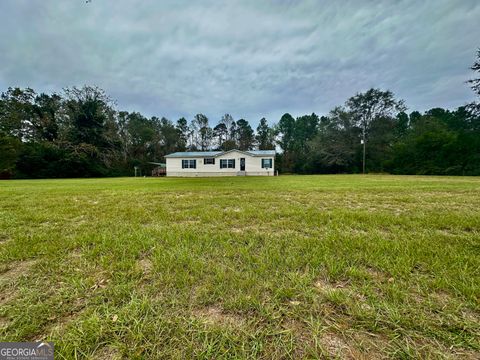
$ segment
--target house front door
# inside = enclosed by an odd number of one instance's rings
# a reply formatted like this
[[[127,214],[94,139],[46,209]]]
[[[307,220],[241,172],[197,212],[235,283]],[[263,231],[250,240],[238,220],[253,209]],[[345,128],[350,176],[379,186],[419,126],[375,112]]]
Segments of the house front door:
[[[240,158],[240,171],[245,171],[245,158]]]

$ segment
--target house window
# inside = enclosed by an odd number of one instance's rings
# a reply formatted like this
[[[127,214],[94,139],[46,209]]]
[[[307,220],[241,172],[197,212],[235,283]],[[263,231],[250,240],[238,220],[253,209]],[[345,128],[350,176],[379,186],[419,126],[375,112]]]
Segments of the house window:
[[[204,165],[214,165],[215,163],[215,158],[204,158]]]
[[[188,168],[192,168],[195,169],[196,167],[196,160],[182,160],[182,169]]]
[[[272,159],[262,159],[262,168],[272,168]]]
[[[235,168],[235,159],[220,159],[220,167],[221,169],[226,168]]]

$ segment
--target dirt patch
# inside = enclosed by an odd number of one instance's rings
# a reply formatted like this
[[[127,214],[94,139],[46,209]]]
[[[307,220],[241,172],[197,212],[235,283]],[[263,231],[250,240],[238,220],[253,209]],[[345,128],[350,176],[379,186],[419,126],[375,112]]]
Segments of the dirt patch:
[[[210,324],[222,326],[241,327],[244,323],[244,319],[237,315],[227,313],[223,311],[220,307],[216,306],[211,306],[206,308],[194,310],[193,315],[197,318],[199,318],[203,321]]]
[[[155,248],[156,247],[152,247],[152,248],[142,252],[138,261],[137,260],[137,265],[140,270],[146,275],[150,274],[152,272],[153,268],[153,264],[150,258],[150,256],[153,252]]]
[[[480,315],[479,313],[474,311],[475,310],[467,309],[463,309],[461,312],[461,314],[462,318],[469,322],[474,323],[480,323]]]
[[[72,312],[58,319],[56,323],[52,326],[50,330],[51,332],[55,332],[62,333],[73,320],[77,318],[80,314],[79,312],[75,313],[76,312]]]
[[[349,230],[350,234],[360,236],[364,236],[370,234],[367,230],[359,228],[355,228],[351,227]]]
[[[0,294],[0,306],[2,306],[10,302],[15,299],[17,294],[15,290],[13,289],[9,289],[11,290],[2,290],[2,292]]]
[[[349,345],[344,338],[339,335],[332,333],[323,334],[319,340],[322,348],[328,356],[333,358],[337,357],[343,359],[347,358],[349,359],[353,359],[352,352]]]
[[[71,223],[75,226],[80,226],[88,223],[88,219],[85,215],[81,215],[72,219],[71,218]]]
[[[389,278],[388,277],[386,274],[372,267],[366,267],[365,270],[366,272],[372,279],[380,281],[384,281]]]
[[[271,234],[263,224],[257,224],[255,225],[243,225],[239,227],[235,227],[230,229],[231,232],[237,234],[241,234],[245,233],[250,232],[257,234],[266,234],[270,235]]]
[[[453,346],[448,347],[444,345],[437,342],[417,342],[416,344],[419,350],[420,356],[423,358],[441,358],[455,359],[472,360],[476,360],[480,359],[480,352],[473,350],[469,350]]]
[[[350,351],[356,356],[354,357],[361,359],[387,359],[386,350],[389,346],[389,342],[387,338],[383,335],[356,331],[352,336],[352,340],[348,343],[353,342],[355,345],[355,349]]]
[[[331,282],[324,279],[318,279],[314,284],[315,288],[320,292],[326,294],[336,292],[336,291],[345,293],[348,297],[356,302],[361,309],[368,311],[373,311],[372,307],[368,304],[368,300],[366,296],[352,289],[348,281],[341,281]]]
[[[458,235],[451,230],[452,229],[446,228],[439,228],[441,229],[437,229],[436,232],[441,235],[449,237],[455,236]]]
[[[442,306],[445,306],[449,304],[452,300],[452,296],[448,293],[445,291],[440,290],[440,291],[435,292],[431,295],[435,302],[436,302]]]
[[[92,358],[92,359],[99,360],[117,360],[122,359],[122,357],[118,349],[114,348],[110,346],[104,346],[97,350],[94,354]]]
[[[242,211],[240,208],[236,207],[230,208],[232,207],[227,207],[222,210],[225,212],[233,212],[238,213]]]
[[[0,283],[5,282],[14,281],[25,275],[29,270],[36,262],[36,260],[27,260],[23,261],[17,261],[9,264],[8,270],[0,274]]]
[[[387,346],[383,339],[378,336],[356,333],[352,338],[348,338],[342,335],[334,333],[325,333],[320,337],[319,342],[324,353],[328,358],[351,359],[359,360],[386,359],[386,356],[381,353]]]
[[[451,355],[452,353],[452,358],[457,359],[461,359],[476,360],[480,359],[480,352],[478,352],[471,350],[456,349],[454,348],[455,349],[450,349]],[[447,349],[443,350],[448,354]]]
[[[295,346],[294,359],[302,359],[308,357],[307,349],[315,349],[315,344],[314,339],[311,332],[306,324],[297,320],[290,319],[285,321],[282,325],[283,328],[288,331],[291,332],[295,339]]]
[[[143,273],[148,274],[152,271],[153,267],[153,265],[150,259],[146,258],[145,258],[138,260],[138,266],[141,270]]]
[[[76,248],[72,250],[71,249],[69,256],[73,259],[81,259],[82,257],[82,249],[80,248]]]
[[[8,326],[9,322],[7,318],[0,316],[0,329],[5,328]]]
[[[326,292],[330,291],[334,291],[340,289],[344,289],[348,288],[348,282],[346,281],[331,282],[325,279],[321,278],[316,281],[314,285],[318,290]]]

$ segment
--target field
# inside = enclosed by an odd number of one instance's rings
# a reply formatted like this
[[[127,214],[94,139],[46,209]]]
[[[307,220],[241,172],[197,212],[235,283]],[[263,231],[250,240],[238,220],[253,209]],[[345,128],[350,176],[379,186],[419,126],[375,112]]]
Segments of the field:
[[[220,178],[198,179],[144,178],[0,181],[0,341],[54,340],[57,358],[94,358],[99,359],[134,358],[365,358],[480,358],[480,178],[340,175],[336,176],[289,176],[266,178]]]

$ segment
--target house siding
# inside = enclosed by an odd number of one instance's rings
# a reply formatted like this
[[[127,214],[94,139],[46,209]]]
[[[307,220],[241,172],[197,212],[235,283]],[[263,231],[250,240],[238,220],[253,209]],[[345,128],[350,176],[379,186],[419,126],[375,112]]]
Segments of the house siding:
[[[167,176],[172,177],[198,177],[221,176],[236,176],[240,171],[240,158],[245,158],[245,176],[274,176],[274,156],[253,156],[234,151],[215,157],[215,165],[210,164],[205,165],[203,161],[204,157],[187,157],[183,158],[179,157],[171,158],[166,158]],[[235,159],[235,168],[226,168],[220,169],[220,159]],[[182,160],[187,159],[196,159],[196,168],[194,169],[190,168],[182,169]],[[262,159],[272,159],[272,168],[267,170],[262,168]]]

